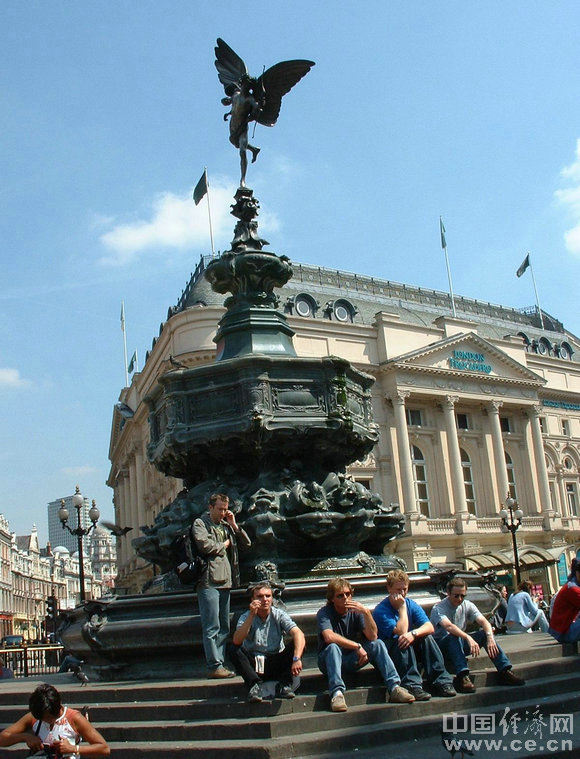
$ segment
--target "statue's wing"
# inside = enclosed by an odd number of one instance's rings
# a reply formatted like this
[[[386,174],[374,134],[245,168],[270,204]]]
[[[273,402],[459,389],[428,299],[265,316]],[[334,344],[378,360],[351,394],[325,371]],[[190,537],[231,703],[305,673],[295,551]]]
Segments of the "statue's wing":
[[[263,93],[263,105],[256,122],[266,126],[272,126],[276,123],[280,110],[282,97],[302,78],[308,73],[315,63],[307,60],[292,60],[278,63],[264,72],[257,80],[257,91]]]
[[[236,86],[244,75],[248,75],[248,70],[243,60],[220,38],[218,38],[216,47],[214,48],[216,57],[215,64],[220,82],[224,85],[225,92],[228,96],[232,95]]]

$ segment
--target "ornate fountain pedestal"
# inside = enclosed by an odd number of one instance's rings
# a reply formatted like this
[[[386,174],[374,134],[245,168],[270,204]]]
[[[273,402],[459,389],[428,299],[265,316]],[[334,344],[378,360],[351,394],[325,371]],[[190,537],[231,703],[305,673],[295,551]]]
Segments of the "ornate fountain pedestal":
[[[268,243],[259,237],[256,219],[258,204],[249,188],[238,189],[232,213],[238,218],[231,249],[209,265],[205,275],[218,293],[231,292],[216,334],[217,356],[215,364],[164,373],[147,399],[150,410],[150,440],[147,457],[163,474],[184,479],[185,488],[171,504],[159,513],[151,527],[141,527],[142,535],[133,541],[136,552],[162,570],[144,595],[91,603],[69,614],[62,636],[66,646],[83,660],[88,671],[100,679],[192,674],[204,668],[199,617],[194,593],[177,589],[175,539],[206,509],[212,492],[226,492],[237,520],[253,538],[250,551],[241,555],[242,583],[269,578],[278,590],[285,588],[281,600],[313,641],[315,612],[324,604],[327,577],[341,573],[356,582],[358,600],[372,607],[386,595],[384,573],[401,562],[385,554],[385,545],[403,531],[404,515],[346,475],[346,466],[366,457],[378,440],[378,428],[372,419],[371,392],[374,379],[338,357],[297,358],[292,342],[293,332],[278,307],[274,288],[283,286],[293,273],[288,259],[262,249]],[[428,606],[439,599],[437,578],[417,574],[410,584]],[[231,597],[234,615],[247,607],[247,596],[239,589]]]

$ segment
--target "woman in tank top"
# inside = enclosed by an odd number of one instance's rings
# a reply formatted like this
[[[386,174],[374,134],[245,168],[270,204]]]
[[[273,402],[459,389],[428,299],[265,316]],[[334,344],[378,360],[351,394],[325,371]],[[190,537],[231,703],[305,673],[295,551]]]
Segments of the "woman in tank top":
[[[24,741],[32,751],[39,752],[45,751],[44,755],[67,758],[73,758],[80,755],[89,757],[108,756],[111,750],[102,736],[80,712],[62,705],[60,695],[54,686],[44,684],[37,687],[29,699],[29,713],[0,733],[0,747],[10,746]]]

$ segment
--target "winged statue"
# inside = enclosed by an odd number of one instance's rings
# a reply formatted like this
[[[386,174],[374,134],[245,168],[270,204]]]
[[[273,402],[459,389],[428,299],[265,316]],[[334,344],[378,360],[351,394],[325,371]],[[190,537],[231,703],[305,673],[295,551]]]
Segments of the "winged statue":
[[[230,119],[230,142],[240,151],[241,175],[240,187],[244,187],[247,168],[247,151],[251,151],[253,163],[261,149],[250,144],[248,138],[248,126],[251,121],[270,127],[276,124],[281,106],[282,97],[290,91],[294,85],[308,73],[315,63],[307,60],[293,60],[280,62],[266,70],[257,78],[251,77],[243,60],[219,37],[215,48],[217,76],[224,87],[226,97],[221,100],[222,104],[231,107],[229,112],[224,115],[224,120]]]

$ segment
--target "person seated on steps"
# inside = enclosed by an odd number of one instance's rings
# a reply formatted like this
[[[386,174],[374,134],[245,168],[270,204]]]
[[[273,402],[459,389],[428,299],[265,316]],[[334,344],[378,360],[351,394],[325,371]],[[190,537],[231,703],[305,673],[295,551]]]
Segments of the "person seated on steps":
[[[248,702],[261,702],[264,697],[262,685],[265,681],[277,680],[276,695],[280,698],[294,699],[293,678],[298,678],[302,670],[302,658],[305,647],[305,638],[303,633],[286,611],[273,606],[273,593],[271,585],[264,581],[251,587],[251,599],[248,611],[242,614],[233,637],[233,644],[230,648],[230,657],[238,674],[242,676],[248,689]],[[293,645],[285,647],[284,638],[285,634],[291,637]]]
[[[479,656],[481,646],[485,649],[499,673],[499,682],[504,685],[520,686],[525,684],[524,680],[513,673],[511,662],[496,642],[491,625],[474,603],[466,599],[467,587],[463,579],[456,577],[450,580],[447,586],[447,597],[435,605],[431,612],[430,619],[435,629],[434,636],[443,654],[451,663],[454,676],[453,685],[459,693],[475,693],[475,687],[469,676],[468,655]],[[482,629],[470,633],[466,632],[468,624],[473,622],[477,623]]]
[[[521,633],[532,632],[532,628],[537,624],[541,632],[547,632],[549,626],[544,612],[538,608],[531,595],[532,585],[529,581],[525,580],[519,583],[517,592],[511,595],[508,602],[508,608],[506,618],[507,634],[517,634]]]
[[[382,640],[378,639],[377,627],[370,610],[353,598],[353,587],[346,579],[338,577],[330,580],[327,587],[327,604],[317,612],[318,640],[319,647],[318,662],[320,670],[327,676],[332,712],[343,712],[348,709],[344,695],[345,685],[342,672],[354,672],[365,666],[369,661],[379,672],[387,689],[388,701],[392,703],[412,703],[416,698],[401,685],[401,680]]]
[[[25,742],[30,750],[36,752],[33,756],[54,756],[70,759],[78,756],[89,757],[110,756],[110,748],[103,737],[80,712],[62,705],[60,693],[50,684],[41,684],[35,689],[29,700],[29,712],[12,725],[0,732],[0,746],[5,747]]]
[[[576,558],[572,560],[570,575],[567,582],[558,592],[553,602],[548,632],[560,643],[576,643],[580,638],[580,561]]]
[[[377,626],[379,638],[383,640],[401,678],[402,685],[414,696],[416,701],[427,701],[434,695],[444,697],[454,697],[456,692],[452,685],[452,679],[446,669],[442,653],[433,637],[434,628],[422,608],[414,601],[407,597],[409,586],[409,577],[403,570],[397,569],[390,571],[386,577],[388,595],[374,610],[373,617]],[[424,690],[420,671],[421,667],[424,671],[428,690]]]

